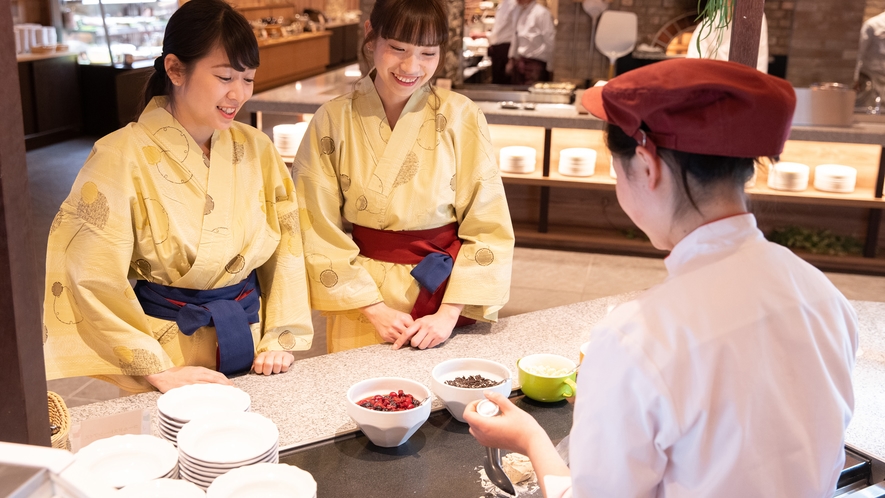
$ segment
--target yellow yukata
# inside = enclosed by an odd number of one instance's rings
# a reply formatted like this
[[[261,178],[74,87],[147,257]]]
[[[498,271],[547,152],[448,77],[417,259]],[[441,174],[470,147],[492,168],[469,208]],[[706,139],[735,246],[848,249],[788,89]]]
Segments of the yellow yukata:
[[[409,314],[419,293],[419,285],[409,273],[415,266],[373,260],[359,254],[359,249],[344,229],[346,222],[376,229],[395,231],[431,229],[458,222],[458,237],[463,240],[442,303],[466,304],[462,316],[492,322],[509,297],[514,236],[505,195],[484,115],[473,102],[457,93],[425,86],[413,94],[392,131],[370,75],[359,81],[354,91],[324,104],[314,116],[295,159],[305,257],[313,308],[326,312],[328,318],[327,339],[330,352],[384,342],[358,308],[383,301],[392,308]]]
[[[51,225],[48,243],[44,319],[44,345],[47,379],[91,375],[137,393],[154,389],[142,376],[185,365],[215,368],[217,340],[214,327],[201,327],[190,337],[180,332],[175,322],[147,316],[137,299],[129,279],[142,279],[168,286],[192,289],[213,289],[238,284],[256,268],[261,290],[260,322],[250,325],[256,350],[309,350],[313,335],[294,185],[276,149],[263,133],[235,121],[230,129],[212,134],[210,158],[165,108],[166,99],[158,96],[148,105],[136,123],[132,123],[98,141]]]

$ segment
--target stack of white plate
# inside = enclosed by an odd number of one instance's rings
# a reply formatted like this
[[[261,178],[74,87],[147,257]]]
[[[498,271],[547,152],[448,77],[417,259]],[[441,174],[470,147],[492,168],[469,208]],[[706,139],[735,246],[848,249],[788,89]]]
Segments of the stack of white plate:
[[[308,122],[300,122],[293,124],[282,124],[273,127],[273,138],[274,144],[282,157],[286,158],[293,158],[296,154],[307,128]]]
[[[175,479],[163,478],[149,481],[141,482],[129,485],[120,490],[116,495],[120,498],[167,498],[171,497],[180,498],[205,498],[206,494],[202,489],[189,482]]]
[[[279,430],[272,421],[256,413],[245,412],[236,414],[230,413],[203,416],[185,424],[178,433],[179,467],[180,477],[205,489],[219,476],[239,467],[261,463],[279,463]]]
[[[72,467],[76,466],[78,473],[91,476],[105,485],[118,488],[134,483],[161,478],[175,478],[178,474],[178,453],[173,445],[166,441],[151,435],[130,435],[114,436],[92,442],[77,452]]]
[[[594,149],[584,148],[570,148],[564,149],[560,152],[558,169],[559,173],[563,175],[584,177],[593,175],[595,171],[595,166],[597,153]]]
[[[162,437],[173,443],[177,443],[177,434],[185,424],[193,419],[210,414],[248,412],[251,405],[251,399],[249,394],[235,387],[217,384],[192,384],[169,390],[160,397],[157,402],[158,414],[158,431]]]
[[[511,146],[507,147],[503,147],[500,152],[500,170],[511,173],[530,173],[534,172],[536,163],[536,151],[534,148],[525,146]]]
[[[217,478],[207,490],[207,498],[249,498],[257,496],[264,498],[315,498],[317,494],[317,485],[311,474],[297,467],[283,464],[256,464],[235,469]]]
[[[804,191],[808,186],[810,167],[804,164],[789,162],[779,162],[771,166],[768,177],[768,187],[776,190],[793,191]]]
[[[840,193],[850,193],[854,191],[856,183],[857,171],[854,167],[835,164],[824,164],[816,167],[815,171],[814,186],[817,190]]]

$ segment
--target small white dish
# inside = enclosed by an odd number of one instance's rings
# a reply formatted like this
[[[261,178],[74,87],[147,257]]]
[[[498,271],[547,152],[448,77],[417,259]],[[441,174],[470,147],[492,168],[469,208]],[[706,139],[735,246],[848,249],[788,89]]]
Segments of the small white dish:
[[[135,483],[122,488],[117,494],[120,498],[205,498],[206,494],[201,488],[192,483],[178,479],[163,478],[150,481]]]
[[[489,360],[476,358],[458,358],[444,361],[435,366],[431,372],[432,382],[431,386],[435,395],[441,399],[452,416],[460,422],[464,422],[463,415],[464,410],[469,403],[475,400],[482,400],[486,391],[498,392],[506,397],[511,395],[512,375],[509,369],[500,363]],[[495,381],[501,381],[498,385],[486,388],[465,388],[448,385],[445,381],[451,381],[458,377],[465,377],[475,375],[480,375],[485,378]]]
[[[594,149],[586,148],[568,148],[560,151],[558,170],[560,174],[570,176],[584,177],[591,176],[595,173],[595,169],[597,154]]]
[[[365,380],[355,384],[348,390],[346,409],[348,414],[373,444],[383,447],[396,447],[406,442],[429,417],[431,405],[431,391],[422,384],[410,379],[394,377],[381,377]],[[374,395],[383,395],[401,390],[419,400],[427,400],[414,408],[401,411],[377,411],[359,406],[357,402]]]
[[[311,474],[297,467],[283,464],[258,464],[238,468],[218,477],[207,490],[207,498],[247,498],[257,496],[264,498],[316,498],[317,485]]]
[[[213,472],[221,470],[229,470],[241,466],[254,464],[262,462],[267,462],[278,456],[278,445],[273,445],[275,446],[259,456],[248,460],[230,463],[219,463],[207,462],[196,459],[182,452],[179,453],[179,463],[191,469],[203,469],[207,472]]]
[[[177,439],[179,451],[196,460],[212,463],[231,463],[247,461],[259,457],[278,444],[280,431],[270,419],[256,413],[244,412],[226,414],[222,417],[211,415],[198,418],[184,425],[177,435]]]
[[[195,418],[214,413],[225,412],[238,413],[248,411],[251,401],[249,394],[235,387],[217,384],[192,384],[169,390],[158,398],[157,405],[158,411],[170,422],[186,423]]]
[[[75,456],[75,465],[93,475],[107,485],[118,488],[134,483],[163,477],[173,471],[178,463],[178,451],[169,442],[151,435],[129,435],[114,436],[95,441],[81,449]]]

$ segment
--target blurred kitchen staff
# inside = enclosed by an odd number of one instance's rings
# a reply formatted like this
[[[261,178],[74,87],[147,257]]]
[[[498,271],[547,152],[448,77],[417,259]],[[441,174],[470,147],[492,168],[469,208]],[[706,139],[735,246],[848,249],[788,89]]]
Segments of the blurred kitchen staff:
[[[288,351],[309,349],[313,335],[294,188],[283,161],[265,134],[233,120],[237,112],[251,96],[260,53],[249,22],[223,0],[191,0],[172,14],[165,31],[162,55],[156,59],[145,97],[146,106],[138,120],[98,141],[51,226],[48,244],[44,320],[47,379],[90,375],[133,392],[168,389],[193,383],[231,383],[224,375],[253,370],[266,374],[286,371],[295,357]],[[134,290],[127,277],[137,281]]]
[[[497,7],[494,18],[495,22],[491,32],[488,37],[490,43],[489,52],[492,62],[492,84],[510,84],[511,79],[506,70],[509,59],[508,54],[515,32],[515,20],[513,14],[516,7],[516,0],[502,0]]]
[[[687,58],[701,58],[725,61],[729,61],[731,35],[734,21],[730,22],[726,27],[719,27],[720,21],[718,17],[713,21],[712,29],[698,25],[692,35],[689,44]],[[767,74],[769,59],[769,52],[767,22],[765,14],[763,12],[759,45],[756,69]],[[698,40],[700,37],[700,49]]]
[[[858,92],[857,100],[859,105],[878,110],[881,106],[881,98],[885,93],[885,11],[871,18],[864,22],[861,29],[858,53],[858,58],[854,76],[855,88]]]
[[[431,86],[430,81],[440,64],[442,49],[448,45],[448,15],[445,0],[377,0],[365,27],[364,56],[375,64],[371,73],[356,83],[354,90],[322,106],[313,118],[295,159],[304,243],[312,306],[327,313],[327,339],[330,352],[386,342],[422,348],[434,347],[447,339],[457,324],[496,320],[498,310],[508,301],[514,238],[506,199],[484,115],[474,103],[459,94]],[[344,230],[346,223],[353,224],[352,237]]]
[[[531,85],[537,82],[551,81],[552,77],[555,36],[555,28],[550,11],[535,0],[516,0],[517,5],[515,9],[515,31],[508,54],[509,59],[508,71],[511,75],[513,85]]]
[[[606,143],[613,154],[619,204],[657,248],[672,251],[665,261],[669,279],[616,308],[593,328],[580,373],[567,468],[543,430],[533,418],[499,395],[488,395],[502,409],[501,417],[483,418],[469,405],[464,415],[479,443],[529,455],[547,497],[832,496],[844,463],[844,433],[853,411],[852,371],[857,347],[856,313],[827,277],[785,248],[766,241],[747,208],[744,185],[754,171],[754,157],[780,155],[789,133],[796,98],[789,83],[736,63],[690,59],[664,61],[631,71],[583,94],[583,106],[607,123]]]

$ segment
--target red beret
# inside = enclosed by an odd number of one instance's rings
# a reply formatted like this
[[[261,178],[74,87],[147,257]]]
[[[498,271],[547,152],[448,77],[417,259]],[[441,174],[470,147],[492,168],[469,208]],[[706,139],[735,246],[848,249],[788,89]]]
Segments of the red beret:
[[[775,156],[781,153],[788,137],[796,101],[794,90],[787,81],[737,63],[704,59],[673,59],[644,66],[615,77],[603,86],[591,88],[584,92],[582,102],[584,107],[595,116],[619,127],[642,144],[644,136],[656,146],[685,152],[735,157]],[[643,122],[650,131],[646,133],[639,129]]]

